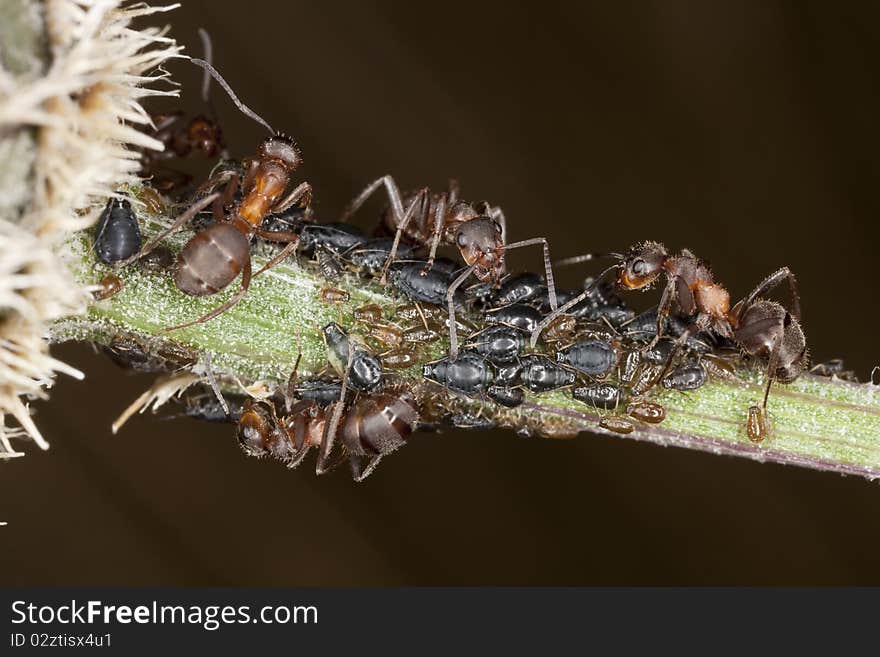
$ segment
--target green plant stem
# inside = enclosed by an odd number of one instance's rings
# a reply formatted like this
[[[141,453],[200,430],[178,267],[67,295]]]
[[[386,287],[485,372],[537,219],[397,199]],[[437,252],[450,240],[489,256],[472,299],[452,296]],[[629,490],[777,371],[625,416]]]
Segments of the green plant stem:
[[[326,366],[326,352],[318,328],[333,320],[355,332],[365,330],[352,322],[352,310],[369,302],[382,306],[389,320],[400,301],[389,290],[351,275],[337,286],[348,290],[352,300],[341,304],[323,303],[319,291],[327,285],[311,267],[301,267],[293,259],[255,279],[245,299],[235,308],[207,323],[169,333],[162,329],[197,317],[228,299],[234,287],[214,296],[197,299],[179,292],[168,274],[147,273],[135,265],[118,272],[125,289],[109,299],[93,304],[86,315],[56,322],[51,337],[54,341],[83,340],[105,345],[136,342],[149,352],[175,351],[202,362],[210,351],[214,370],[228,382],[234,378],[244,383],[260,380],[274,386],[286,382],[301,346],[300,376],[308,377]],[[715,376],[697,391],[681,392],[655,388],[649,398],[665,407],[668,417],[659,425],[639,424],[627,438],[712,452],[869,477],[880,475],[880,387],[806,375],[789,385],[774,385],[769,406],[769,435],[760,445],[749,441],[745,426],[748,408],[762,400],[762,374],[744,369],[728,379]],[[584,431],[612,434],[597,425],[610,411],[597,411],[572,398],[568,390],[529,396],[521,408],[503,409],[485,400],[460,397],[451,400],[421,380],[421,364],[444,355],[449,345],[444,341],[424,346],[418,365],[399,373],[420,388],[424,414],[438,417],[453,404],[522,433],[569,437]],[[111,270],[95,262],[89,235],[79,235],[69,243],[68,260],[81,284],[95,284]],[[185,232],[173,241],[179,246],[190,234]],[[149,224],[145,232],[150,235],[160,224]],[[255,257],[255,271],[266,258]]]

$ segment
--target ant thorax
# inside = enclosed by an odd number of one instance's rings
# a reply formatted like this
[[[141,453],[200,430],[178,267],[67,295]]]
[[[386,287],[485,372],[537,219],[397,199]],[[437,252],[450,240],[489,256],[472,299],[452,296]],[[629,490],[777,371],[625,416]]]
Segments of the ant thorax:
[[[677,295],[681,311],[686,315],[690,315],[697,311],[704,313],[714,319],[725,319],[730,309],[730,296],[727,290],[721,285],[714,282],[714,278],[710,268],[687,250],[683,250],[681,255],[668,258],[663,265],[669,279],[676,279],[684,284],[678,283]]]
[[[242,201],[239,210],[240,215],[253,225],[259,225],[274,204],[285,190],[289,181],[288,169],[279,161],[274,159],[263,159],[256,164],[252,182],[245,191],[245,197]]]

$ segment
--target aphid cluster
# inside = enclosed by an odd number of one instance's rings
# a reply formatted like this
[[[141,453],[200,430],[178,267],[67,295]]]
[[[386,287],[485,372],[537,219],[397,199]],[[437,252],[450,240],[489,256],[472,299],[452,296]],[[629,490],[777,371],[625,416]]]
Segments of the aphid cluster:
[[[296,253],[326,281],[319,298],[328,305],[349,303],[346,277],[365,277],[393,292],[400,300],[394,309],[369,304],[355,309],[351,327],[332,322],[317,328],[327,348],[326,374],[300,381],[293,363],[289,386],[270,397],[248,398],[224,415],[237,423],[238,441],[248,454],[273,457],[294,468],[316,447],[319,474],[347,460],[356,479],[367,477],[385,455],[404,445],[413,430],[439,422],[468,427],[490,427],[503,413],[515,413],[534,396],[562,392],[581,403],[602,428],[622,434],[664,420],[667,412],[651,397],[652,389],[693,390],[705,384],[711,375],[732,376],[742,354],[765,365],[768,380],[762,404],[743,411],[743,431],[756,443],[767,436],[766,408],[772,381],[791,382],[807,368],[808,360],[795,278],[786,267],[774,273],[732,307],[729,294],[704,263],[687,250],[673,256],[659,243],[645,241],[623,254],[610,254],[617,262],[577,290],[556,289],[547,241],[542,236],[508,243],[505,213],[488,202],[464,202],[454,180],[440,193],[425,188],[403,195],[390,175],[380,177],[365,188],[337,221],[318,223],[311,208],[312,189],[308,183],[291,184],[303,158],[294,140],[276,131],[240,101],[208,61],[192,60],[219,82],[240,111],[269,128],[272,134],[261,142],[255,156],[217,166],[170,226],[144,246],[130,204],[111,200],[95,233],[95,250],[100,261],[118,267],[135,266],[171,269],[178,289],[192,296],[213,295],[241,278],[237,293],[213,311],[167,331],[213,320],[245,297],[251,279]],[[379,231],[374,237],[349,221],[371,195],[384,188],[390,205],[378,218]],[[542,273],[506,273],[505,251],[531,245],[543,247]],[[638,314],[621,298],[624,291],[648,289],[663,275],[667,281],[655,309]],[[191,223],[197,230],[174,259],[161,243],[170,234]],[[260,271],[252,273],[251,246],[256,241],[280,245]],[[571,427],[537,423],[523,413],[517,425],[520,430],[567,436]],[[782,282],[788,282],[793,296],[790,309],[764,297]],[[221,413],[209,399],[186,408],[189,415],[216,418]],[[461,261],[437,256],[439,246],[453,246]],[[95,296],[105,298],[118,289],[109,277]],[[590,261],[598,256],[588,255],[562,261],[567,264]],[[180,135],[171,132],[171,151],[177,153]]]

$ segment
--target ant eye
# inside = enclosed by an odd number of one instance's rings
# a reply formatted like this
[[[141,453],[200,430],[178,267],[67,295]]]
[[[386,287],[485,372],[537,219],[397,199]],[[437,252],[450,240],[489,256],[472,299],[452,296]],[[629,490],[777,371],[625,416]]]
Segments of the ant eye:
[[[643,259],[639,258],[632,261],[631,268],[633,273],[638,276],[645,276],[648,272],[648,267],[646,261]]]
[[[465,232],[459,232],[456,239],[457,243],[458,246],[464,248],[467,244],[467,238],[464,233]]]
[[[493,220],[493,223],[498,233],[501,234],[503,233],[502,227],[499,221],[497,220]]]
[[[790,313],[786,312],[783,321],[783,328],[787,328],[791,325],[792,321],[792,317]]]

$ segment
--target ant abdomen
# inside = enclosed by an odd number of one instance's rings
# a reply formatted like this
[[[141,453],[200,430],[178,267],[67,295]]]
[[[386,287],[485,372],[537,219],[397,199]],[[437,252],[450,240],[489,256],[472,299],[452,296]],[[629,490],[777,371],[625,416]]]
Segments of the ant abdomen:
[[[739,318],[738,326],[734,331],[734,337],[746,352],[752,355],[767,359],[772,357],[776,366],[773,373],[778,380],[784,383],[789,383],[798,377],[808,365],[809,359],[807,354],[805,337],[799,322],[782,306],[774,301],[758,300],[744,310]]]
[[[348,452],[361,456],[374,456],[387,454],[404,445],[419,419],[419,413],[415,400],[408,391],[391,389],[360,400],[348,411],[341,429],[341,437]]]
[[[180,290],[192,296],[204,296],[213,294],[227,287],[238,275],[249,258],[250,244],[245,235],[228,223],[215,224],[200,232],[196,233],[179,254],[177,270],[175,274],[175,282]]]

